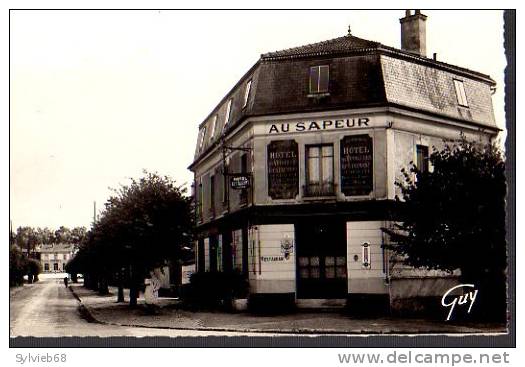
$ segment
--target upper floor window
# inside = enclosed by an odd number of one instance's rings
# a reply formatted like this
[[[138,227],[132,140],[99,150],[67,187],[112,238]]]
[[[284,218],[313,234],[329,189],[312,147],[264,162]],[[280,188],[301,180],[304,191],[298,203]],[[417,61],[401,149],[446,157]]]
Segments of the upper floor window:
[[[318,145],[306,146],[306,186],[304,192],[305,196],[325,196],[334,195],[334,157],[333,144],[328,145]]]
[[[468,103],[464,87],[464,85],[463,81],[458,80],[454,79],[454,85],[457,98],[458,104],[464,107],[468,107]]]
[[[203,189],[202,178],[199,178],[196,192],[197,198],[196,196],[197,212],[197,218],[200,222],[202,220],[203,196]]]
[[[249,98],[252,81],[253,80],[249,80],[246,85],[245,93],[244,96],[244,100],[243,107],[244,109],[247,105]]]
[[[201,131],[201,133],[199,141],[199,151],[202,150],[204,144],[204,140],[206,133],[206,127],[203,127]]]
[[[215,215],[215,189],[216,191],[215,184],[215,175],[211,175],[210,178],[210,215],[213,216]]]
[[[231,98],[228,102],[226,111],[225,118],[224,129],[227,126],[230,121],[231,110],[232,100]]]
[[[218,116],[216,115],[214,115],[213,121],[211,125],[210,139],[211,141],[214,137],[215,132],[216,130],[216,126],[218,118]]]
[[[329,65],[322,65],[310,67],[310,80],[309,84],[310,88],[310,93],[314,94],[315,93],[324,93],[328,92],[329,82]]]
[[[416,165],[419,170],[419,171],[423,173],[428,171],[429,169],[429,151],[427,146],[421,145],[417,145],[416,148]]]

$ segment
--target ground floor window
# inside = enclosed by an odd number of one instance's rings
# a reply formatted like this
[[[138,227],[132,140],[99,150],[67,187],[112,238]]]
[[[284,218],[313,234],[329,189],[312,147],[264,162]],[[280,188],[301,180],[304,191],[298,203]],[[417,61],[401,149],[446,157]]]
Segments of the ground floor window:
[[[54,271],[58,271],[59,270],[58,266],[59,264],[58,263],[54,263],[53,265],[54,267]]]
[[[49,263],[45,263],[44,265],[44,269],[45,271],[49,271],[50,267],[49,268]]]

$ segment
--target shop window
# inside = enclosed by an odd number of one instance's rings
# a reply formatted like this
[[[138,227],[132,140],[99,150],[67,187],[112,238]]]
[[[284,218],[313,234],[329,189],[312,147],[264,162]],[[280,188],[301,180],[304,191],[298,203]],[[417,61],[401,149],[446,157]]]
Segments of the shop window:
[[[330,196],[335,194],[334,185],[334,158],[333,145],[324,145],[306,146],[306,175],[307,173],[306,184],[304,192],[304,196]]]
[[[464,107],[468,107],[468,103],[464,87],[464,85],[463,81],[458,80],[454,79],[454,84],[457,100],[459,105]]]
[[[417,145],[416,148],[416,165],[420,172],[428,172],[429,166],[429,151],[427,146],[421,145]]]
[[[252,82],[253,81],[249,80],[246,85],[246,87],[244,97],[243,107],[244,109],[247,105],[248,104],[251,87]]]
[[[223,246],[223,236],[221,235],[218,236],[217,246],[217,250],[216,252],[217,258],[216,262],[218,271],[222,271],[222,267],[223,261],[222,262]]]
[[[227,106],[225,117],[224,130],[228,124],[229,124],[231,115],[232,99],[229,99]]]
[[[329,65],[321,65],[319,66],[314,66],[310,68],[310,78],[309,80],[310,94],[327,93],[329,89]]]
[[[232,265],[233,269],[241,271],[243,270],[243,237],[242,230],[236,230],[232,232],[232,243],[231,247]]]

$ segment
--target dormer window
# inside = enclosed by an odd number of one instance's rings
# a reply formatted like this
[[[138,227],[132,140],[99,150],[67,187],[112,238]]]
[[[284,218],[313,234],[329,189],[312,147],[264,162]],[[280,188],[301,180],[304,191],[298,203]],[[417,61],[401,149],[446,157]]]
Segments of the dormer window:
[[[465,107],[469,107],[464,87],[464,85],[463,81],[458,80],[454,79],[454,85],[458,103],[461,106]]]
[[[309,85],[310,89],[310,94],[328,93],[329,89],[329,65],[321,65],[317,66],[310,67],[310,78]]]
[[[249,80],[246,85],[245,93],[244,96],[244,100],[243,107],[244,109],[247,105],[249,98],[252,81],[250,80]]]
[[[232,100],[231,98],[228,102],[226,111],[225,118],[224,128],[226,128],[226,127],[230,121],[231,110]]]
[[[199,140],[199,151],[201,151],[203,147],[204,143],[204,139],[206,134],[206,127],[203,127],[201,131],[200,139]]]
[[[213,121],[211,125],[210,140],[211,141],[214,137],[215,132],[216,130],[216,126],[218,117],[216,114],[213,119]]]

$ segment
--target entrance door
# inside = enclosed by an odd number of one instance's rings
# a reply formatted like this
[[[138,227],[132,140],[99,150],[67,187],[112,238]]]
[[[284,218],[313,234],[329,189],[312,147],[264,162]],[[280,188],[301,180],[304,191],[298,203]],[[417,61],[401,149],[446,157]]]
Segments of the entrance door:
[[[309,220],[296,225],[297,277],[297,298],[345,298],[347,294],[346,233],[346,226],[344,221],[327,221],[324,217],[322,221]]]

